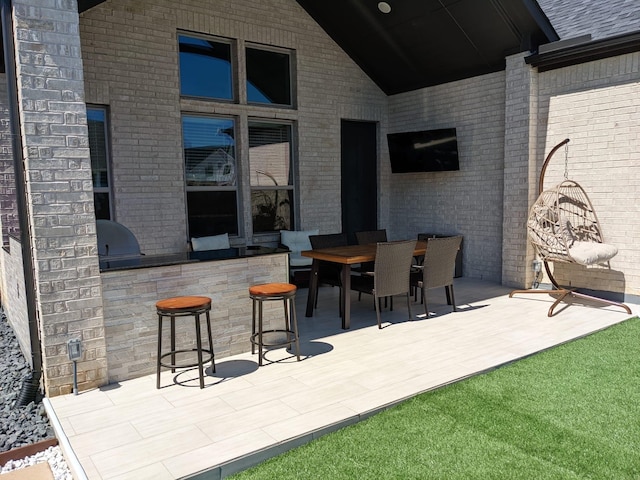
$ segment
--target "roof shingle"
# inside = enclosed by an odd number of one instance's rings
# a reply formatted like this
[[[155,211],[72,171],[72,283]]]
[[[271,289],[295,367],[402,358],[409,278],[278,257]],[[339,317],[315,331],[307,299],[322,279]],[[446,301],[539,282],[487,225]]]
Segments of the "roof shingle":
[[[538,0],[538,3],[549,19],[561,39],[567,39],[583,35],[590,34],[594,40],[640,31],[640,0],[609,0],[605,1],[599,0]]]

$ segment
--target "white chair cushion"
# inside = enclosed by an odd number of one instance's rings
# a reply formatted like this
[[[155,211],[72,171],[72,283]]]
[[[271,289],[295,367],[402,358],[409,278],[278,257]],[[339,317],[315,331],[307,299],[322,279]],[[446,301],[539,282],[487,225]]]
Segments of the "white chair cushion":
[[[226,249],[230,248],[229,238],[228,233],[218,235],[195,238],[191,238],[191,242],[193,251],[198,251],[215,250]]]
[[[609,244],[590,242],[575,241],[569,249],[569,256],[577,263],[588,266],[607,262],[616,255],[618,251],[617,247]]]
[[[301,266],[308,266],[312,264],[312,258],[303,257],[299,252],[306,250],[313,250],[309,238],[310,235],[318,235],[319,229],[314,230],[296,231],[291,231],[283,230],[280,232],[281,236],[281,244],[285,245],[291,251],[290,256],[290,266],[294,267]]]
[[[305,257],[300,254],[296,254],[290,253],[290,256],[289,263],[291,267],[297,267],[308,266],[312,265],[312,259],[307,257]]]

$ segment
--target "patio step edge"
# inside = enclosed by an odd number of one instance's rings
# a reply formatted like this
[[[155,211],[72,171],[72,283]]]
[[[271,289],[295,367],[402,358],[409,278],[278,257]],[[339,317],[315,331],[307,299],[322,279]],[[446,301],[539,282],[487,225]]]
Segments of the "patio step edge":
[[[68,439],[51,403],[49,399],[45,397],[42,400],[51,425],[53,429],[59,445],[68,467],[72,474],[74,480],[89,480],[77,457],[71,446],[69,439]]]

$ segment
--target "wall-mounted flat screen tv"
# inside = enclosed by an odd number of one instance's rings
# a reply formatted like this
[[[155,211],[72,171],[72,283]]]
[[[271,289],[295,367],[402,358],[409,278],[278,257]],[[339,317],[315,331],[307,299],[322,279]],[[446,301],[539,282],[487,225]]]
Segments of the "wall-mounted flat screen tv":
[[[392,173],[425,172],[459,170],[458,146],[455,128],[438,129],[387,134]]]

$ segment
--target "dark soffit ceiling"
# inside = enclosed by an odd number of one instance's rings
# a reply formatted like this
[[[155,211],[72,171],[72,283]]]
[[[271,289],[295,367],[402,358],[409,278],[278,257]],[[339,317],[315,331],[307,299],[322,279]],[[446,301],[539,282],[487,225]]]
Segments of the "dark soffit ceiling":
[[[535,0],[387,0],[392,12],[383,15],[378,9],[378,0],[296,0],[308,13],[386,94],[390,95],[502,70],[505,68],[505,57],[518,52],[536,51],[539,45],[558,40],[558,36]]]
[[[78,0],[78,9],[79,13],[81,13],[93,7],[102,3],[107,0]]]
[[[392,12],[383,15],[378,9],[378,0],[296,0],[308,13],[387,95],[395,94],[502,70],[505,68],[505,57],[518,52],[536,52],[539,45],[558,40],[558,36],[548,19],[535,0],[387,0]],[[78,11],[83,12],[103,2],[105,0],[78,0]]]

